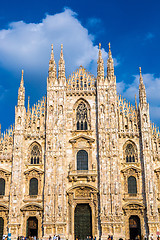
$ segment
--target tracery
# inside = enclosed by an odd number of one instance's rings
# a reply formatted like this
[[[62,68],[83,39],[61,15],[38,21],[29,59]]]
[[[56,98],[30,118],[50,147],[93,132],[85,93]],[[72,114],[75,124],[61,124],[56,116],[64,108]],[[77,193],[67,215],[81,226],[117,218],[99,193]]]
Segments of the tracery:
[[[88,116],[86,104],[83,102],[81,102],[78,106],[76,112],[77,129],[78,130],[87,130],[88,128]]]

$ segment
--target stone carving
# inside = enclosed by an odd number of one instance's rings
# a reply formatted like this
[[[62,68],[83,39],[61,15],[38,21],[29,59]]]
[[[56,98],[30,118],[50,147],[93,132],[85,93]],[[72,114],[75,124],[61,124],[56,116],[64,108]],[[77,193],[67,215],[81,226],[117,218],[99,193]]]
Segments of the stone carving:
[[[77,189],[75,193],[75,197],[84,197],[82,198],[90,197],[90,193],[91,194],[89,189],[85,188],[80,188],[78,189]]]

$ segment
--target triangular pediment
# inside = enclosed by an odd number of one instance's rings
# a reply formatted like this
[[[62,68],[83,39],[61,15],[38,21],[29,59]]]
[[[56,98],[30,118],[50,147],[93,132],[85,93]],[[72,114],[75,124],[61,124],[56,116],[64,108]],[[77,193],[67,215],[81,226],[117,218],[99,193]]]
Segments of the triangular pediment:
[[[0,176],[1,174],[10,175],[11,173],[11,172],[5,169],[1,168],[0,169]]]
[[[141,210],[139,209],[145,209],[144,205],[140,202],[138,201],[132,201],[134,202],[131,201],[130,203],[126,203],[122,208],[125,210],[139,210],[137,209]]]
[[[80,140],[90,142],[88,143],[92,143],[96,140],[86,135],[81,134],[77,136],[72,138],[72,139],[69,140],[70,143],[75,143]]]
[[[131,166],[128,166],[120,171],[124,173],[126,172],[131,171],[132,171],[132,170],[137,172],[141,172],[141,169],[140,168],[133,165],[129,165]]]
[[[29,169],[25,171],[24,170],[24,174],[28,174],[32,172],[35,172],[41,174],[45,172],[40,169],[35,167],[33,167]]]
[[[24,205],[21,209],[21,211],[42,211],[43,209],[41,205],[40,207],[40,205],[36,203],[31,203],[33,204],[28,204]]]

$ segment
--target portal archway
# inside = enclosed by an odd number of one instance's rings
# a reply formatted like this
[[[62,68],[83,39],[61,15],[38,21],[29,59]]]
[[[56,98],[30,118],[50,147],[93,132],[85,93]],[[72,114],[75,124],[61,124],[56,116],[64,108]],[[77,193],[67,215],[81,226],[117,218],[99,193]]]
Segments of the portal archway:
[[[0,240],[2,240],[3,236],[4,226],[4,220],[1,216],[0,219]]]
[[[141,229],[140,218],[136,215],[132,215],[129,219],[129,227],[130,235],[130,239],[134,240],[137,239],[138,235],[140,240],[141,236]]]
[[[86,240],[87,238],[87,236],[92,236],[92,212],[90,207],[89,204],[77,204],[76,209],[75,207],[74,220],[74,228],[75,240],[77,236],[79,240]]]
[[[35,235],[38,239],[38,221],[36,217],[29,217],[27,221],[27,237],[32,236],[34,237]]]

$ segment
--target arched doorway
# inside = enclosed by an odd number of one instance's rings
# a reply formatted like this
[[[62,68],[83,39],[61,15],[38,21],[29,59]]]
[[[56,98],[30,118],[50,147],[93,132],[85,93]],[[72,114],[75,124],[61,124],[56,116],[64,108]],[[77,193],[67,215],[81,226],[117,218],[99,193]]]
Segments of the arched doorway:
[[[130,239],[135,240],[138,235],[140,240],[141,236],[141,228],[140,221],[139,217],[135,215],[136,216],[131,216],[129,219],[129,225],[130,235]]]
[[[31,236],[35,237],[34,236],[38,237],[38,221],[36,217],[29,217],[27,221],[27,237]]]
[[[1,216],[0,219],[0,240],[2,240],[3,236],[4,224],[4,220]]]
[[[87,236],[92,236],[92,214],[91,209],[89,205],[90,204],[77,204],[76,209],[75,207],[74,222],[74,229],[75,239],[77,236],[79,240],[86,240]]]

